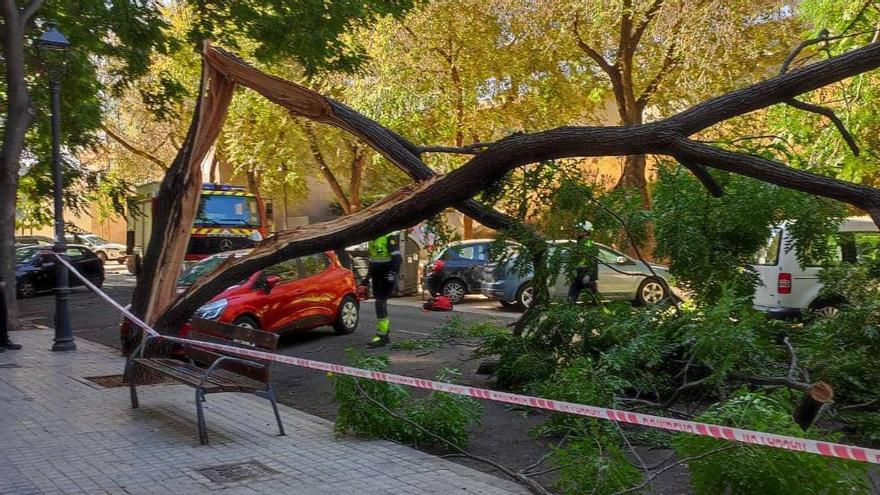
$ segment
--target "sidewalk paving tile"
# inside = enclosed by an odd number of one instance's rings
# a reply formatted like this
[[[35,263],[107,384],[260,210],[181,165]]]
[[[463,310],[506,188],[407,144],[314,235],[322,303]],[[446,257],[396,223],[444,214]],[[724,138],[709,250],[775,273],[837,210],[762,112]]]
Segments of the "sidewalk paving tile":
[[[138,387],[141,409],[130,409],[128,387],[104,388],[84,378],[120,374],[125,361],[114,350],[80,338],[76,353],[51,353],[51,333],[44,331],[16,332],[15,340],[25,346],[24,350],[0,354],[0,470],[0,495],[48,494],[146,494],[169,493],[204,494],[395,494],[447,493],[496,495],[528,492],[514,483],[390,442],[335,437],[331,422],[279,404],[288,437],[277,436],[270,403],[250,395],[232,394],[209,395],[205,410],[211,444],[203,447],[198,442],[193,389],[182,385],[167,384]],[[258,462],[272,471],[250,479],[225,483],[214,482],[197,470],[241,462]]]

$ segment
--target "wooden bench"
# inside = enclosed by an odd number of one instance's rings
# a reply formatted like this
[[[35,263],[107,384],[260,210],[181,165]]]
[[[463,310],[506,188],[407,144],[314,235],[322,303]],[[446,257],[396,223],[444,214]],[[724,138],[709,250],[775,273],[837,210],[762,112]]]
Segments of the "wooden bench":
[[[285,435],[270,378],[270,362],[202,348],[193,345],[175,344],[176,348],[182,349],[184,360],[169,356],[167,345],[163,351],[158,345],[159,337],[147,337],[129,357],[126,364],[125,377],[130,387],[132,408],[139,408],[136,386],[138,367],[149,373],[157,373],[195,388],[195,397],[200,443],[208,444],[208,439],[203,406],[207,394],[230,392],[251,393],[270,400],[281,436]],[[277,334],[195,318],[191,321],[192,331],[188,334],[188,339],[272,352],[276,351],[279,338]]]

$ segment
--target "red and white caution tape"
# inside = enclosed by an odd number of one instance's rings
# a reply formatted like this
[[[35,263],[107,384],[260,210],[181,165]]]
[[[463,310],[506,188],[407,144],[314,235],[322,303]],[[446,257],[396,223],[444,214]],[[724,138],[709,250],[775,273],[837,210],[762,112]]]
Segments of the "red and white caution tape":
[[[454,394],[600,419],[704,436],[724,440],[733,441],[876,464],[880,464],[880,450],[835,443],[689,421],[600,407],[497,391],[362,369],[227,345],[161,335],[81,276],[63,259],[64,264],[90,288],[129,319],[149,333],[173,341],[263,360],[344,375]]]

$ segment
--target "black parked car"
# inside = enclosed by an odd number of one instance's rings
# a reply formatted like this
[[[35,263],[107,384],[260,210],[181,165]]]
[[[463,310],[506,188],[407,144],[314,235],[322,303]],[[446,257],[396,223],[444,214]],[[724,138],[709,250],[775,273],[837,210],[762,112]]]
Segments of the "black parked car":
[[[489,254],[490,246],[494,241],[490,239],[476,239],[452,243],[443,250],[425,267],[423,285],[433,295],[443,295],[448,297],[453,304],[459,304],[467,294],[479,294],[481,286],[481,267],[489,263]]]
[[[28,246],[16,248],[16,290],[19,298],[27,298],[32,297],[43,291],[49,291],[55,287],[55,268],[57,261],[47,246]],[[105,278],[103,264],[94,252],[83,246],[69,245],[66,253],[72,265],[98,287],[102,285]],[[69,281],[71,286],[83,285],[81,281],[70,273]]]

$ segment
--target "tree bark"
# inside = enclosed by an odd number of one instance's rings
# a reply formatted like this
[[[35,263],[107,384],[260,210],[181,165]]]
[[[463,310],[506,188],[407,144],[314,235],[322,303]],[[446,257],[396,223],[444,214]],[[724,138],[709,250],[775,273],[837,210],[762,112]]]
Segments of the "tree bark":
[[[2,4],[2,13],[4,20],[2,38],[6,86],[6,105],[7,113],[5,118],[3,144],[0,167],[0,278],[6,282],[1,296],[6,298],[8,313],[7,322],[11,328],[18,328],[17,311],[17,303],[15,295],[15,247],[14,243],[16,202],[21,155],[23,150],[25,134],[33,119],[30,98],[25,78],[24,37],[26,24],[41,2],[31,2],[24,13],[20,12],[15,2],[6,0]]]

